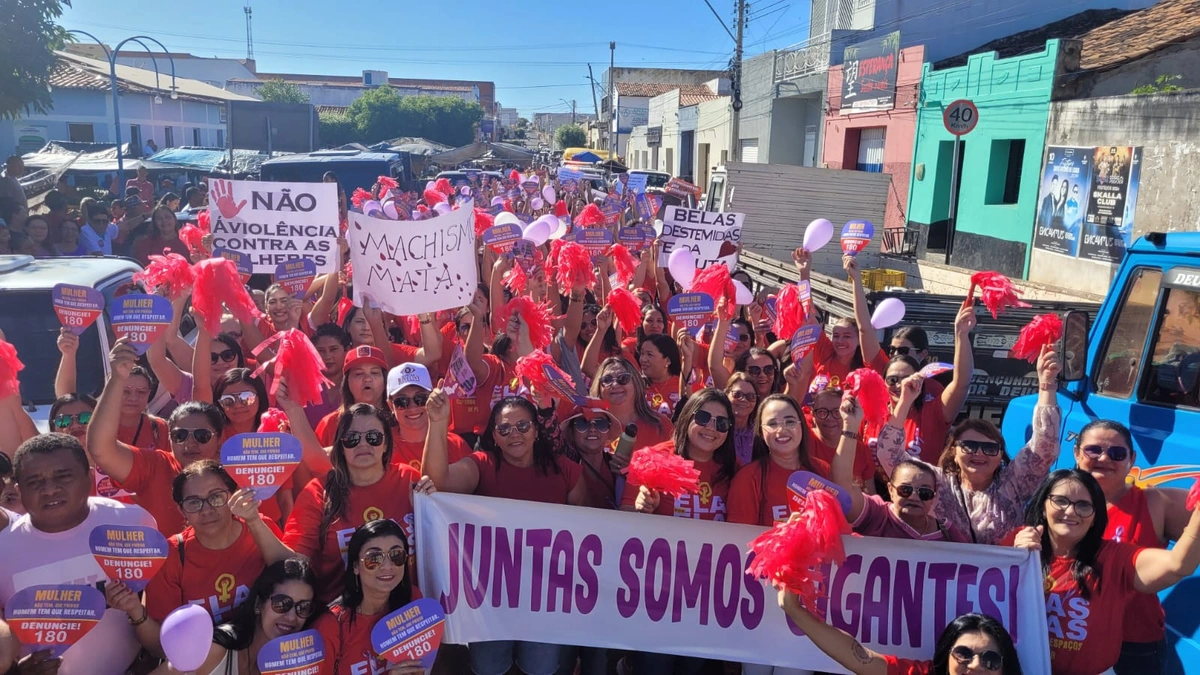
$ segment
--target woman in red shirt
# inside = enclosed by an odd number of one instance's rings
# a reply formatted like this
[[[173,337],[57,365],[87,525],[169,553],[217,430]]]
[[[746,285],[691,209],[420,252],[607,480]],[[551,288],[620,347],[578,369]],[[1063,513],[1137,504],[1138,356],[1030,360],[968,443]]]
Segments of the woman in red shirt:
[[[220,407],[227,421],[223,435],[224,441],[238,434],[253,433],[257,431],[262,416],[269,407],[267,389],[262,379],[253,375],[253,371],[247,368],[235,368],[227,372],[214,384],[212,401]]]
[[[690,376],[691,363],[686,363],[677,342],[665,334],[646,335],[638,344],[638,353],[639,363],[647,385],[646,395],[651,408],[661,414],[672,415],[681,397],[680,390],[682,377]]]
[[[332,446],[335,439],[335,433],[340,419],[351,406],[362,403],[371,405],[381,410],[387,410],[386,389],[386,376],[388,369],[384,353],[376,347],[364,345],[354,347],[346,353],[343,369],[343,378],[340,395],[342,403],[340,409],[326,415],[314,430],[322,448]],[[289,417],[294,427],[298,422]]]
[[[563,454],[580,465],[589,496],[588,507],[615,509],[619,506],[617,490],[619,476],[613,467],[613,456],[605,449],[619,438],[623,429],[616,418],[609,412],[607,403],[598,399],[588,398],[582,406],[575,406],[570,415],[560,426],[563,439]]]
[[[730,377],[723,391],[730,400],[734,415],[734,431],[735,449],[739,468],[746,466],[753,460],[755,431],[754,427],[759,401],[759,396],[749,376],[742,372],[737,372]]]
[[[1062,469],[1048,475],[1026,507],[1024,528],[1015,533],[1015,546],[1039,551],[1045,576],[1046,602],[1051,657],[1055,675],[1094,675],[1113,667],[1119,660],[1129,604],[1140,594],[1158,593],[1194,573],[1200,561],[1200,510],[1192,512],[1176,546],[1169,550],[1149,548],[1103,539],[1108,519],[1104,492],[1092,475],[1079,469]]]
[[[590,395],[607,403],[609,412],[617,419],[622,430],[630,424],[637,426],[638,433],[635,439],[634,450],[668,441],[672,436],[674,429],[670,416],[659,413],[650,406],[645,388],[645,382],[636,371],[632,363],[621,357],[610,357],[603,362],[597,371],[597,376],[592,383]],[[624,468],[624,464],[613,466],[618,471]],[[614,461],[621,462],[620,458],[614,457]]]
[[[347,563],[341,582],[344,591],[315,622],[314,627],[321,635],[325,646],[325,664],[321,672],[330,675],[356,675],[386,671],[390,675],[415,675],[424,673],[419,661],[408,661],[390,666],[374,652],[370,632],[379,619],[411,602],[413,594],[411,578],[408,572],[409,540],[403,528],[390,519],[378,519],[365,524],[355,530],[347,545]]]
[[[118,440],[138,449],[164,448],[168,446],[167,439],[167,425],[164,420],[146,412],[154,387],[149,372],[137,365],[132,371],[121,392],[121,402]]]

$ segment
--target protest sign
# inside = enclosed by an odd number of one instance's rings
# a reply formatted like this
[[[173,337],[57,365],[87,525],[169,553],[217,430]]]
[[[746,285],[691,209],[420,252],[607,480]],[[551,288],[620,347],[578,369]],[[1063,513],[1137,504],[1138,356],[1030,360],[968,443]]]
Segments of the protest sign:
[[[700,187],[679,178],[671,178],[664,187],[664,191],[676,198],[683,199],[689,196],[698,200],[702,191]]]
[[[95,322],[104,308],[105,303],[103,295],[94,288],[64,284],[57,284],[52,290],[52,302],[54,310],[62,325],[75,335],[80,335]]]
[[[520,240],[523,235],[521,226],[516,223],[504,223],[487,228],[482,235],[482,242],[497,253],[505,253],[510,250],[515,242]]]
[[[445,614],[437,600],[426,597],[417,600],[385,616],[375,623],[370,633],[372,649],[391,664],[418,659],[425,668],[431,668],[445,632]]]
[[[521,188],[526,194],[531,196],[538,193],[540,189],[539,181],[535,179],[526,179],[521,184]]]
[[[361,307],[369,297],[386,312],[402,316],[460,308],[470,303],[476,290],[478,274],[475,258],[475,233],[473,227],[473,209],[467,201],[465,206],[431,218],[398,226],[392,221],[351,213],[350,244],[354,271],[354,303]]]
[[[522,224],[526,226],[530,224],[534,221],[534,217],[530,214],[526,213],[518,213],[515,214],[517,218]]]
[[[731,272],[736,269],[738,257],[738,247],[741,242],[744,214],[711,212],[668,205],[664,213],[662,234],[660,238],[662,249],[659,256],[659,267],[666,267],[672,252],[678,248],[687,248],[692,252],[697,270],[717,263],[725,263]]]
[[[691,329],[703,325],[711,316],[715,309],[714,299],[710,295],[703,293],[683,293],[671,297],[668,302],[667,310],[671,320],[675,322],[681,327]]]
[[[812,316],[811,282],[807,280],[801,280],[796,283],[799,290],[799,298],[806,317]]]
[[[842,229],[840,242],[844,253],[852,257],[856,257],[860,251],[866,248],[873,236],[874,230],[873,224],[864,220],[854,220],[846,223]]]
[[[619,220],[622,213],[624,212],[625,206],[621,200],[613,195],[610,195],[605,197],[599,208],[605,217],[605,224],[610,225],[614,224]]]
[[[928,364],[919,371],[919,374],[926,378],[931,378],[946,372],[953,370],[953,365],[947,363],[937,362]]]
[[[653,243],[655,236],[652,226],[639,224],[627,227],[620,228],[617,233],[617,242],[627,247],[632,253],[638,253]]]
[[[849,495],[837,485],[824,478],[807,471],[795,471],[789,477],[787,484],[789,505],[792,512],[797,512],[802,509],[809,493],[815,490],[822,490],[828,492],[836,498],[844,513],[849,513],[851,506],[851,500]],[[783,514],[785,520],[788,514]]]
[[[257,661],[258,668],[261,675],[310,675],[320,672],[325,659],[325,647],[323,639],[317,629],[308,630],[281,636],[268,642],[260,649]]]
[[[545,378],[550,386],[560,395],[578,406],[582,406],[586,404],[586,399],[578,393],[573,385],[567,380],[554,368],[547,364],[541,366]]]
[[[614,243],[612,232],[603,228],[579,228],[572,234],[574,241],[584,247],[594,258],[604,254],[608,247]]]
[[[818,324],[805,324],[800,327],[792,337],[789,347],[793,364],[800,364],[814,348],[822,333],[822,327]]]
[[[117,338],[127,337],[139,355],[144,354],[147,350],[169,326],[173,316],[173,307],[167,298],[156,295],[132,294],[118,298],[110,312],[110,321],[113,331]]]
[[[245,433],[236,435],[223,443],[220,452],[221,463],[227,470],[239,487],[254,489],[256,499],[261,501],[272,497],[291,475],[300,462],[302,451],[300,440],[291,434],[279,433]]]
[[[168,541],[157,529],[143,526],[99,525],[90,532],[89,545],[94,557],[109,579],[121,582],[135,592],[141,592],[166,562],[168,551]]]
[[[730,358],[736,350],[740,339],[742,328],[737,324],[731,324],[729,329],[725,337],[723,347],[723,355]]]
[[[221,258],[233,261],[241,277],[242,283],[247,283],[250,279],[253,273],[253,265],[249,254],[244,252],[221,248],[216,248],[213,252],[213,258]]]
[[[210,181],[209,213],[214,247],[241,252],[249,257],[253,273],[272,274],[280,263],[299,258],[312,259],[319,274],[336,271],[338,263],[338,192],[336,183],[305,183],[216,180]]]
[[[522,640],[662,653],[835,672],[843,671],[790,624],[776,603],[776,591],[745,574],[749,556],[747,546],[764,528],[689,518],[648,518],[629,513],[564,508],[555,505],[444,493],[415,496],[419,585],[425,597],[439,600],[447,615],[445,642],[458,644],[491,640]],[[1010,547],[844,536],[847,557],[842,564],[828,567],[815,610],[868,648],[903,658],[930,659],[942,628],[961,613],[978,612],[1000,620],[1015,641],[1022,666],[1029,672],[1050,673],[1042,570],[1038,554]],[[677,510],[702,506],[705,484],[699,494],[674,498]]]
[[[639,218],[644,222],[652,222],[657,214],[662,202],[661,198],[655,195],[643,193],[639,193],[635,200],[635,206]]]
[[[642,173],[630,174],[632,173],[625,173],[619,175],[615,185],[615,191],[619,194],[624,195],[627,191],[636,194],[644,194],[647,184],[648,174]]]
[[[455,347],[441,388],[451,397],[473,397],[476,386],[476,379],[474,373],[466,359],[462,343],[458,343]]]
[[[7,600],[4,612],[5,618],[14,635],[23,646],[36,650],[49,649],[54,657],[60,656],[71,646],[80,640],[98,624],[105,613],[106,603],[103,593],[91,586],[57,585],[37,585],[22,589]]]
[[[526,274],[530,273],[537,262],[535,253],[536,247],[534,243],[527,239],[520,239],[513,243],[511,251],[514,259]]]
[[[778,316],[777,304],[778,300],[775,295],[770,295],[763,304],[763,306],[765,317],[773,326],[776,321]]]
[[[283,286],[284,290],[296,298],[303,298],[307,292],[316,275],[315,263],[309,259],[297,259],[281,263],[275,270],[275,281]]]

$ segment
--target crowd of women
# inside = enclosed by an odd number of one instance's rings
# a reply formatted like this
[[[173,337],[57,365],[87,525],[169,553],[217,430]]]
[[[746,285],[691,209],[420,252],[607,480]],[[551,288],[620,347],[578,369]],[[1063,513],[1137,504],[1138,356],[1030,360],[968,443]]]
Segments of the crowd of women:
[[[1154,593],[1193,573],[1200,561],[1200,518],[1186,508],[1182,490],[1134,487],[1127,479],[1136,456],[1128,428],[1102,419],[1087,426],[1073,442],[1075,469],[1060,470],[1059,356],[1046,347],[1036,362],[1040,391],[1026,446],[1010,449],[992,423],[959,418],[973,370],[970,335],[976,321],[974,302],[965,300],[955,322],[953,368],[938,377],[924,377],[921,366],[934,358],[922,327],[903,327],[883,346],[874,331],[856,258],[842,260],[854,291],[854,318],[838,319],[801,361],[791,362],[787,336],[775,335],[764,294],[732,311],[722,299],[715,324],[695,332],[676,324],[665,308],[679,288],[650,245],[639,253],[627,288],[640,302],[640,323],[626,333],[608,304],[612,257],[595,258],[597,284],[560,287],[554,271],[536,267],[517,285],[511,258],[480,247],[478,290],[468,307],[399,318],[350,302],[352,275],[318,276],[305,298],[295,299],[279,284],[254,294],[266,317],[245,324],[227,315],[214,335],[198,320],[193,341],[180,331],[189,310],[188,295],[177,298],[172,327],[142,356],[124,338],[114,343],[102,392],[76,391],[76,337],[64,329],[50,433],[38,435],[15,394],[0,401],[0,472],[5,481],[0,520],[0,602],[30,583],[93,582],[76,558],[92,559],[85,539],[95,524],[151,522],[169,539],[168,561],[142,594],[107,579],[102,658],[80,644],[59,657],[22,647],[0,626],[0,673],[176,672],[164,660],[159,628],[171,610],[189,603],[203,605],[218,626],[202,673],[257,673],[258,652],[270,639],[314,627],[324,639],[328,674],[424,672],[416,661],[387,666],[371,650],[373,621],[420,596],[414,581],[414,495],[439,491],[767,527],[789,519],[787,480],[802,469],[830,480],[852,496],[846,516],[855,533],[872,536],[1037,550],[1044,570],[1054,674],[1159,673],[1165,656],[1164,613]],[[1021,673],[1013,642],[995,618],[961,615],[944,629],[930,661],[913,662],[871,652],[782,591],[779,606],[816,645],[854,673]],[[745,675],[807,673],[803,665],[718,664],[694,657],[559,645],[551,634],[542,642],[482,642],[468,646],[472,673],[684,675],[740,668]],[[270,406],[281,410],[304,452],[292,478],[267,502],[256,501],[219,463],[222,442],[259,428]],[[263,340],[293,328],[310,337],[329,381],[321,402],[303,405],[290,397],[287,375],[274,382],[256,367],[274,356]],[[636,429],[632,450],[671,453],[693,461],[704,490],[675,498],[624,479],[628,455],[613,452],[627,427]],[[520,359],[545,350],[586,396],[579,405],[514,377]],[[889,419],[865,422],[863,406],[842,388],[860,367],[878,371],[889,389]],[[555,337],[540,345],[527,318],[505,309],[517,294],[553,307]],[[448,392],[439,386],[459,353],[475,379],[474,393]],[[1091,605],[1067,633],[1052,613],[1068,597]],[[793,255],[800,279],[807,280],[812,255],[798,248]],[[508,191],[496,182],[475,187],[484,203]],[[506,208],[537,215],[523,195],[510,195]],[[578,198],[568,208],[578,216],[587,202]],[[150,411],[152,398],[171,402]],[[617,224],[637,218],[630,208]]]

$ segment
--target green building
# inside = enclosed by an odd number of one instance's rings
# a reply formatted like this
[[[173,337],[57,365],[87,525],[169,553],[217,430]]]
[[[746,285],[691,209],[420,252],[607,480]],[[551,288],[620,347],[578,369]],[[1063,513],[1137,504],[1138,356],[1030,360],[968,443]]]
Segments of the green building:
[[[950,264],[962,268],[996,270],[1014,278],[1026,278],[1036,212],[1046,130],[1051,99],[1063,81],[1059,76],[1079,66],[1079,42],[1048,40],[1042,52],[1002,59],[991,53],[972,55],[965,66],[936,70],[927,62],[923,70],[907,216],[908,227],[920,229],[919,250],[926,259],[943,263],[949,238]],[[945,128],[942,116],[946,106],[959,99],[970,99],[978,109],[978,125],[963,138],[959,148],[960,173],[955,220],[950,219],[954,138]]]

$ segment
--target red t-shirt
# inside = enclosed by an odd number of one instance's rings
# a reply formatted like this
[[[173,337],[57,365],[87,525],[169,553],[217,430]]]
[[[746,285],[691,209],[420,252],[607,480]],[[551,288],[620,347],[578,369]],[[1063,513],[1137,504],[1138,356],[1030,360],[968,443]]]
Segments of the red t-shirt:
[[[117,437],[119,441],[131,447],[143,450],[154,448],[169,448],[168,429],[165,420],[145,413],[140,419],[140,423],[129,427],[122,426],[118,428],[118,433]]]
[[[172,497],[172,481],[181,470],[180,464],[171,452],[157,449],[134,450],[132,468],[125,481],[119,482],[114,481],[114,485],[135,494],[134,502],[143,508],[155,518],[158,529],[163,535],[169,537],[182,531],[186,526],[186,521]]]
[[[639,420],[633,422],[638,430],[633,449],[634,451],[672,441],[674,430],[674,426],[669,416],[660,414],[659,419],[660,424],[656,425]],[[614,440],[609,447],[611,451],[615,451],[618,440]]]
[[[1107,505],[1108,522],[1104,538],[1116,542],[1125,542],[1147,548],[1163,548],[1148,508],[1145,492],[1134,485],[1117,501]],[[1138,593],[1125,608],[1125,641],[1143,643],[1161,641],[1165,636],[1165,614],[1157,595]]]
[[[318,540],[325,495],[324,481],[319,479],[311,480],[297,498],[284,531],[283,542],[295,552],[310,558],[317,580],[318,600],[324,605],[341,594],[346,548],[355,530],[370,521],[382,518],[391,518],[403,526],[409,538],[409,545],[413,548],[413,512],[410,483],[416,482],[420,477],[410,466],[391,464],[380,481],[371,486],[350,488],[345,517],[335,517],[329,525],[324,540]]]
[[[856,487],[872,484],[876,471],[876,462],[871,447],[867,443],[859,442],[856,446],[856,450],[853,468],[853,480]],[[836,446],[832,447],[824,443],[810,427],[808,438],[809,438],[810,457],[831,466],[836,454]]]
[[[814,349],[814,377],[822,375],[829,377],[831,387],[837,387],[853,370],[848,366],[844,365],[837,359],[832,342],[828,336],[822,331]],[[866,367],[870,367],[882,375],[887,369],[888,359],[881,349],[877,354],[866,363]]]
[[[479,380],[473,396],[468,397],[455,395],[451,400],[452,406],[452,430],[459,435],[470,434],[481,434],[486,428],[492,407],[504,396],[516,395],[520,392],[511,386],[512,375],[508,366],[496,356],[486,353],[483,358],[488,367],[487,376]]]
[[[1054,557],[1046,579],[1046,605],[1052,665],[1054,675],[1096,675],[1115,665],[1119,658],[1124,634],[1125,615],[1128,604],[1138,593],[1134,588],[1135,561],[1143,549],[1131,544],[1103,541],[1097,554],[1096,566],[1101,576],[1099,587],[1089,579],[1090,598],[1083,598],[1071,573],[1072,558]]]
[[[376,656],[371,644],[370,633],[375,623],[383,615],[364,615],[357,612],[352,623],[347,619],[348,613],[340,606],[333,606],[328,612],[321,615],[313,624],[313,628],[319,632],[324,642],[325,658],[324,663],[320,671],[322,675],[367,675],[386,672],[387,662]]]
[[[420,475],[422,465],[425,440],[410,442],[401,441],[399,429],[393,427],[394,448],[391,460],[393,464],[404,464],[411,467]],[[448,463],[452,464],[469,455],[471,450],[461,436],[449,431],[448,436]]]
[[[149,616],[160,622],[174,609],[189,603],[201,605],[213,616],[215,624],[228,619],[228,613],[247,597],[254,582],[265,566],[265,562],[255,542],[248,526],[239,520],[234,520],[243,532],[230,548],[219,550],[206,549],[196,537],[190,526],[179,534],[169,538],[167,558],[163,567],[147,586],[146,605]],[[264,519],[265,524],[278,536],[282,536],[274,522]],[[180,559],[180,538],[182,538],[183,560]]]
[[[887,675],[928,675],[931,673],[932,661],[922,661],[906,659],[901,659],[891,655],[884,655],[883,658],[885,660],[887,668]]]
[[[679,392],[680,378],[676,376],[671,376],[662,383],[647,382],[645,393],[647,401],[653,411],[663,415],[671,416],[680,400]]]
[[[417,362],[417,356],[419,348],[404,344],[390,343],[392,358],[392,367],[405,363]]]
[[[568,503],[568,495],[581,479],[582,467],[560,455],[555,455],[554,460],[559,472],[550,471],[545,474],[535,466],[517,467],[501,460],[497,463],[492,454],[478,450],[467,457],[477,465],[479,481],[475,491],[477,495],[543,503],[564,505]]]
[[[726,504],[730,490],[731,480],[713,484],[720,467],[714,460],[705,462],[695,462],[695,468],[700,471],[699,484],[699,494],[674,497],[667,495],[661,495],[655,514],[713,521],[726,521]],[[622,494],[622,506],[635,506],[640,485],[630,481]],[[653,450],[674,453],[674,442],[667,442],[654,447]]]
[[[788,479],[794,471],[784,468],[767,458],[766,485],[765,495],[763,488],[763,465],[761,461],[752,462],[738,471],[729,489],[727,521],[733,523],[768,526],[787,520],[791,512],[787,486]],[[810,458],[814,473],[828,480],[830,469],[828,464],[820,460]]]

